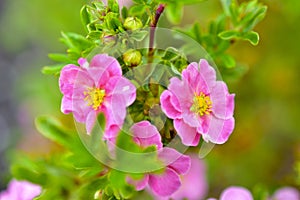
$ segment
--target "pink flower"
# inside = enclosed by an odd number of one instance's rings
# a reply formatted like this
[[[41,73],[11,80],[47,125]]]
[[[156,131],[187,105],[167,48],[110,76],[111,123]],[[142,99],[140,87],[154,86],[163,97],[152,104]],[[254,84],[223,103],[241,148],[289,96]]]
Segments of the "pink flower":
[[[279,189],[274,193],[274,194],[270,200],[299,200],[300,198],[300,194],[298,190],[292,187],[284,187]]]
[[[216,71],[210,66],[206,60],[201,59],[199,65],[195,62],[188,65],[187,69],[182,71],[182,81],[176,77],[171,78],[168,89],[163,92],[160,98],[162,109],[169,118],[174,119],[174,127],[182,140],[182,143],[188,146],[197,146],[201,135],[206,142],[221,144],[227,141],[234,128],[234,120],[233,116],[234,106],[234,94],[229,94],[226,84],[222,81],[216,81]]]
[[[12,179],[14,180],[11,180],[6,191],[2,191],[0,194],[0,200],[31,200],[39,195],[41,195],[40,194],[42,190],[40,186],[36,185],[26,181],[19,181]]]
[[[245,188],[242,187],[232,186],[223,191],[221,195],[220,200],[253,200],[252,193],[251,195],[250,191]]]
[[[182,184],[180,188],[174,193],[171,196],[167,197],[155,197],[156,200],[170,200],[168,199],[177,200],[181,200],[185,199],[192,200],[199,200],[204,199],[207,193],[208,187],[206,177],[206,172],[204,162],[201,160],[195,155],[193,155],[191,160],[191,166],[188,172],[188,173],[185,174],[181,176],[181,180]]]
[[[157,146],[158,152],[158,159],[163,162],[166,167],[162,173],[150,173],[145,174],[141,180],[135,180],[129,177],[127,182],[135,186],[136,190],[140,191],[144,189],[148,185],[154,194],[158,196],[170,196],[181,187],[181,183],[179,175],[184,174],[189,170],[190,166],[190,157],[183,155],[172,148],[162,147],[161,138],[159,133],[155,126],[151,125],[148,121],[143,121],[132,125],[131,131],[133,134],[134,140],[139,146],[143,147],[147,147],[153,145]]]
[[[127,7],[131,6],[133,2],[131,1],[133,0],[118,0],[118,2],[120,10],[125,6],[126,7]],[[107,0],[102,0],[102,1],[106,6],[107,4]]]
[[[121,67],[116,59],[105,54],[99,54],[94,56],[89,64],[85,59],[81,58],[78,61],[80,67],[71,64],[67,65],[62,69],[59,81],[60,89],[64,96],[63,97],[61,107],[61,111],[66,114],[73,112],[74,118],[81,123],[86,123],[87,132],[90,133],[95,123],[97,115],[102,112],[105,116],[106,120],[106,124],[104,138],[114,138],[119,131],[121,126],[123,125],[126,114],[126,107],[130,105],[134,102],[136,95],[136,88],[129,80],[123,77]]]
[[[220,200],[253,200],[252,194],[246,188],[235,186],[231,186],[223,191],[221,195]],[[210,198],[207,200],[215,200],[214,198]]]

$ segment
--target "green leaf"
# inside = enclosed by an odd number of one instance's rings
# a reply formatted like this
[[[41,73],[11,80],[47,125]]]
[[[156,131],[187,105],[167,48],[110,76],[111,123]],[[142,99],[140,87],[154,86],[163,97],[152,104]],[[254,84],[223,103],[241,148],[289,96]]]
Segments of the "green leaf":
[[[121,131],[118,136],[117,140],[116,157],[116,165],[117,169],[121,169],[123,171],[138,173],[142,172],[151,171],[162,168],[162,163],[159,162],[157,158],[157,152],[145,152],[150,150],[144,149],[139,146],[135,143],[133,141],[131,134],[123,131]]]
[[[117,31],[119,27],[122,27],[123,25],[119,19],[119,16],[115,13],[110,12],[108,13],[107,14],[105,18],[105,24],[106,28],[113,31]]]
[[[144,2],[144,0],[134,0],[132,1],[136,4],[143,4]]]
[[[52,60],[59,62],[66,63],[70,63],[74,62],[67,56],[69,55],[63,54],[48,54],[48,57]]]
[[[258,9],[255,15],[249,20],[248,21],[248,22],[244,24],[244,30],[242,30],[246,32],[252,30],[259,22],[263,20],[266,14],[267,8],[267,6],[262,6],[262,7]]]
[[[110,174],[109,175],[109,179],[113,187],[118,188],[120,188],[124,186],[125,184],[126,186],[126,180],[125,182],[126,175],[125,173],[117,170],[112,170]]]
[[[88,6],[86,5],[84,5],[81,10],[80,13],[80,15],[82,23],[83,24],[85,29],[88,30],[87,27],[87,25],[91,23],[92,17],[90,13],[89,14]]]
[[[106,5],[108,5],[108,9],[112,12],[119,14],[119,6],[116,0],[108,0],[108,4]]]
[[[35,124],[37,129],[42,135],[51,140],[71,149],[76,149],[81,142],[77,140],[76,141],[76,137],[72,137],[71,134],[78,134],[74,132],[70,133],[64,129],[61,123],[56,119],[51,117],[42,116],[37,118],[36,117]]]
[[[148,31],[140,30],[132,32],[132,34],[130,34],[130,38],[131,38],[139,42],[145,39],[145,38],[148,34]]]
[[[97,120],[91,132],[92,133],[87,134],[83,133],[78,133],[80,134],[80,138],[90,153],[98,160],[107,164],[107,162],[113,162],[108,151],[108,149],[107,144],[103,141],[103,137],[105,126],[105,118],[102,112],[97,116]]]
[[[269,199],[267,198],[271,195],[268,192],[267,187],[261,184],[257,184],[253,189],[252,195],[253,193],[253,198],[256,200],[262,200]]]
[[[257,45],[259,42],[259,34],[257,32],[251,31],[252,32],[248,32],[242,35],[242,38],[249,41],[252,45]]]
[[[109,175],[109,179],[114,192],[114,196],[118,198],[125,199],[129,199],[133,195],[135,191],[133,187],[128,185],[126,181],[126,177],[129,175],[125,173],[117,170],[112,170],[110,174]]]
[[[61,41],[66,45],[72,50],[72,52],[80,53],[83,50],[91,46],[93,43],[83,36],[79,34],[75,33],[71,33],[71,32],[66,33],[62,32],[62,37]]]
[[[177,3],[168,4],[166,7],[166,13],[167,17],[171,23],[175,24],[179,24],[182,18],[183,14],[183,5],[179,3],[175,2]]]
[[[192,28],[192,33],[193,37],[196,41],[200,43],[202,42],[201,35],[201,29],[199,23],[195,23]]]
[[[206,0],[179,0],[181,1],[175,0],[161,0],[158,2],[170,4],[179,3],[183,5],[187,5],[200,3],[201,2]]]
[[[224,40],[238,39],[240,36],[240,32],[233,30],[227,30],[229,31],[224,31],[218,34],[219,37]]]
[[[164,53],[164,55],[162,57],[163,60],[167,60],[170,61],[174,59],[175,59],[180,56],[180,52],[176,49],[172,47],[168,47]]]
[[[235,59],[231,56],[227,54],[223,54],[221,57],[221,60],[225,67],[228,68],[232,68],[236,66],[236,64]]]
[[[97,180],[90,181],[80,187],[79,191],[80,199],[94,199],[94,197],[95,193],[99,190],[104,190],[105,188],[109,183],[109,182],[106,175],[102,177],[95,179]]]
[[[104,12],[106,9],[106,5],[104,5],[103,1],[93,1],[92,4],[93,8],[100,13]]]
[[[88,35],[87,36],[88,39],[96,41],[94,40],[100,40],[100,38],[102,34],[102,32],[100,31],[90,31]]]
[[[232,0],[220,0],[224,11],[226,15],[226,16],[230,16],[230,9],[232,2]]]
[[[195,4],[199,3],[206,0],[181,0],[181,3],[186,4],[184,5]]]
[[[130,15],[137,16],[141,15],[145,12],[146,8],[146,6],[144,5],[135,5],[131,7],[129,11]]]
[[[227,50],[230,46],[230,42],[227,40],[221,40],[223,41],[219,42],[218,49],[216,52],[217,53],[221,53]]]
[[[39,172],[35,172],[30,169],[23,167],[19,165],[14,165],[11,167],[11,171],[15,178],[23,180],[26,180],[33,183],[41,185],[45,185],[47,180],[47,178],[46,174],[41,175]]]
[[[126,19],[128,16],[128,11],[127,7],[124,6],[121,11],[121,15],[123,19]]]
[[[230,8],[229,6],[230,18],[234,26],[237,26],[238,24],[239,18],[239,14],[238,7],[236,1],[237,0],[234,0],[231,4]]]
[[[66,65],[64,64],[58,64],[56,65],[46,66],[42,68],[41,72],[46,75],[55,75],[55,76],[60,74],[61,69]]]
[[[43,172],[39,166],[39,163],[36,162],[31,159],[25,155],[22,155],[18,154],[14,160],[15,162],[11,167],[11,171],[14,177],[18,179],[30,181],[30,182],[41,185],[45,185],[47,181],[47,175]]]

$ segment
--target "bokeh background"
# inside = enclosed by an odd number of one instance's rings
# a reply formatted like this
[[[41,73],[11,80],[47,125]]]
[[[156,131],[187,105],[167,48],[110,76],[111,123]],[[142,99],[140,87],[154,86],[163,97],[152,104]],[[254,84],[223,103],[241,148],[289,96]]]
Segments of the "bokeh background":
[[[281,186],[288,185],[300,188],[296,178],[295,163],[300,161],[300,30],[299,22],[300,18],[300,2],[296,0],[262,0],[268,7],[267,17],[255,28],[260,34],[261,40],[258,46],[254,47],[246,42],[238,42],[230,48],[229,52],[236,58],[237,62],[248,66],[248,70],[242,78],[228,83],[230,91],[236,93],[236,129],[226,144],[216,146],[213,150],[204,160],[207,164],[210,196],[217,196],[225,188],[231,185],[240,185],[252,189],[256,187],[264,187],[272,191]],[[58,40],[61,31],[83,33],[83,28],[80,22],[79,11],[82,5],[88,1],[81,0],[54,0],[50,1],[30,0],[0,0],[0,7],[0,154],[0,189],[4,189],[10,177],[9,165],[12,161],[10,154],[17,149],[33,156],[47,155],[58,147],[38,134],[34,127],[34,118],[39,115],[48,115],[63,116],[60,112],[60,95],[56,77],[42,75],[40,71],[43,66],[53,63],[46,57],[48,53],[65,51],[64,47]],[[221,12],[221,6],[218,0],[208,0],[196,6],[187,6],[182,25],[190,24],[198,20],[205,30],[206,24]]]

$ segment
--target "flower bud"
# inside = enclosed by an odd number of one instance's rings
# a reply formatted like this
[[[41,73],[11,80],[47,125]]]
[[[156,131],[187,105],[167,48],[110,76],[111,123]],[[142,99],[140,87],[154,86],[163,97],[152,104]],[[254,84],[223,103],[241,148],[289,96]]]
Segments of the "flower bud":
[[[133,30],[131,31],[139,29],[143,27],[143,25],[140,19],[139,19],[135,17],[129,17],[125,19],[124,25],[125,29],[129,30]]]
[[[123,60],[127,66],[132,67],[134,67],[140,64],[142,59],[142,56],[140,52],[136,50],[132,49],[129,50],[123,54]]]
[[[112,44],[114,44],[116,41],[116,36],[115,35],[107,34],[103,34],[102,37],[102,42],[107,45]]]

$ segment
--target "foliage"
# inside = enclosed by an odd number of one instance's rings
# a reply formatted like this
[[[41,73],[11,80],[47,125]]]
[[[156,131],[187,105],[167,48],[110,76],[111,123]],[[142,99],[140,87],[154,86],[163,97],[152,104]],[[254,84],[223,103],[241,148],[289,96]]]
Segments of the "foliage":
[[[67,130],[61,121],[50,117],[38,117],[36,121],[36,126],[39,132],[45,137],[62,146],[63,152],[58,154],[54,154],[49,158],[33,160],[24,156],[18,156],[17,161],[12,167],[13,175],[20,179],[24,179],[43,186],[43,192],[38,199],[130,199],[137,194],[134,188],[127,183],[126,178],[130,176],[140,179],[144,174],[136,174],[117,169],[133,170],[135,166],[141,165],[145,168],[159,168],[161,164],[158,160],[156,153],[150,156],[141,163],[141,159],[130,154],[125,154],[120,151],[115,152],[116,158],[111,161],[114,167],[107,166],[98,160],[102,156],[107,159],[105,152],[95,159],[82,141],[82,137],[74,130]],[[123,72],[131,71],[134,66],[124,60],[124,53],[134,49],[149,38],[149,27],[156,23],[157,9],[161,4],[166,5],[166,17],[174,26],[182,20],[184,6],[201,2],[203,0],[186,0],[182,1],[168,0],[134,0],[134,5],[129,8],[125,7],[120,9],[117,2],[113,0],[109,0],[107,6],[98,1],[83,6],[80,12],[81,20],[85,30],[85,35],[63,31],[61,41],[67,48],[66,54],[54,53],[48,57],[59,64],[44,67],[41,71],[45,74],[58,76],[62,68],[68,64],[76,64],[79,58],[89,58],[96,48],[98,53],[106,53],[117,58],[121,65]],[[257,45],[259,41],[259,34],[252,29],[265,17],[266,7],[254,0],[240,4],[233,0],[221,0],[224,13],[222,13],[213,21],[209,25],[206,33],[202,31],[203,26],[196,23],[187,28],[180,28],[179,31],[187,35],[203,46],[208,53],[216,63],[225,79],[236,79],[243,74],[244,68],[237,65],[235,59],[228,53],[228,49],[238,40],[247,40],[253,45]],[[142,57],[140,63],[144,64],[150,61],[156,69],[151,74],[157,74],[153,83],[162,82],[167,86],[170,77],[179,75],[188,64],[188,54],[184,54],[185,49],[193,49],[188,43],[181,48],[170,47],[164,50],[154,48],[154,57],[146,47],[138,50]],[[129,110],[130,114],[135,121],[147,120],[150,113],[144,113],[159,101],[159,96],[165,88],[149,82],[149,84],[139,88],[137,95],[137,100]],[[156,151],[154,146],[144,149],[134,143],[131,136],[121,130],[116,142],[117,146],[130,153],[139,154]],[[100,137],[104,133],[95,128],[90,136],[95,147],[94,151],[107,147]],[[174,136],[170,134],[166,136],[173,127],[168,120],[167,125],[161,132],[165,143]],[[102,128],[105,124],[102,115],[98,115],[98,122]],[[168,71],[158,72],[160,65],[169,66]],[[264,196],[264,191],[257,189],[257,196]]]

